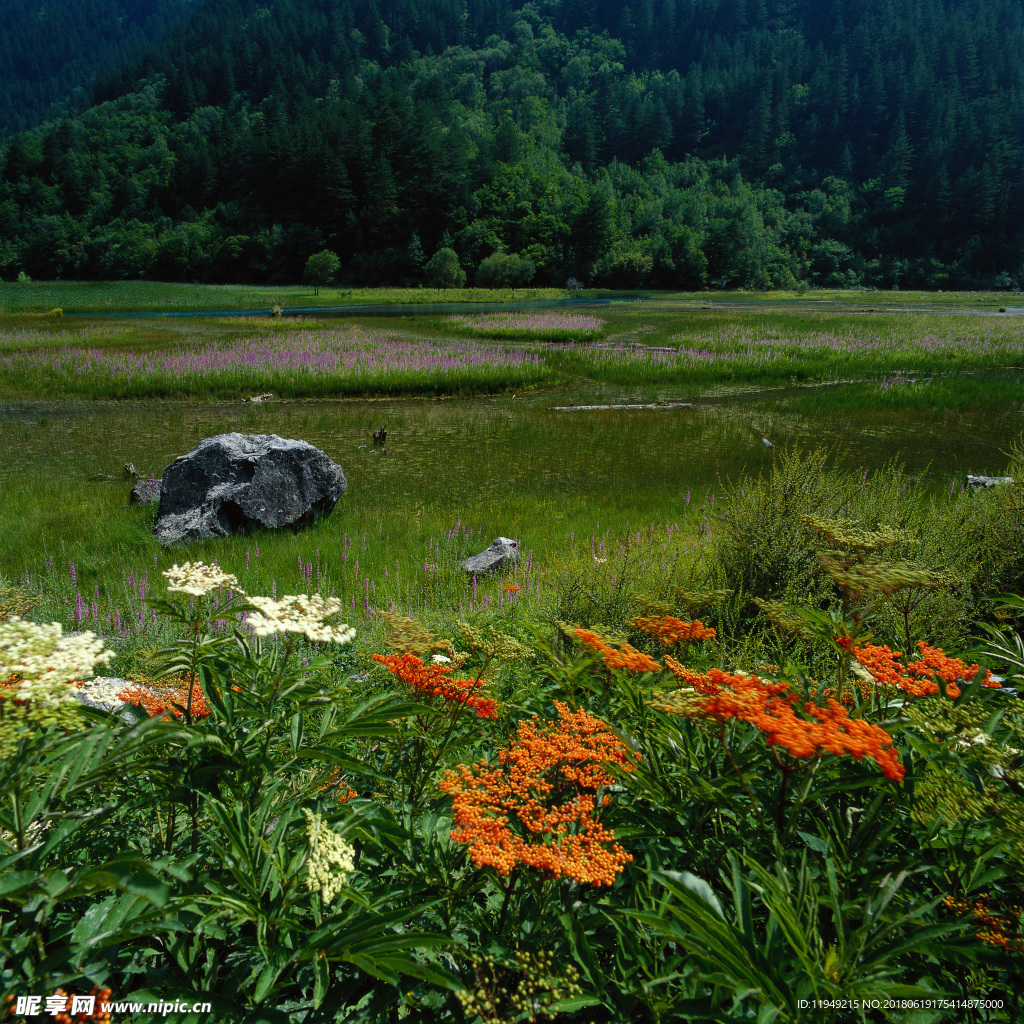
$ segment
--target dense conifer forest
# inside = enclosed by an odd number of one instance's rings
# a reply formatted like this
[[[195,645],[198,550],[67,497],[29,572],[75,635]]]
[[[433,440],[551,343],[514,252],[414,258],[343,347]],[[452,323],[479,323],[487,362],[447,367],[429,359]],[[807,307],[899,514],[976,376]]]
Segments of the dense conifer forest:
[[[838,286],[953,288],[1019,286],[1024,276],[1024,14],[1017,0],[534,0],[212,0],[172,24],[170,3],[145,5],[169,25],[161,43],[96,81],[90,104],[0,142],[0,276],[281,282],[298,280],[309,254],[327,248],[339,254],[342,281],[376,284],[423,283],[425,264],[439,248],[453,248],[471,284],[482,261],[498,250],[533,264],[533,283],[664,288]],[[39,71],[22,72],[20,90],[4,79],[0,125],[18,126],[45,104]],[[81,60],[91,37],[69,31],[67,61]]]
[[[44,0],[4,0],[2,7],[3,29],[0,33],[0,137],[30,127],[49,116],[88,106],[90,86],[97,75],[110,73],[163,37],[168,28],[188,15],[196,0]]]

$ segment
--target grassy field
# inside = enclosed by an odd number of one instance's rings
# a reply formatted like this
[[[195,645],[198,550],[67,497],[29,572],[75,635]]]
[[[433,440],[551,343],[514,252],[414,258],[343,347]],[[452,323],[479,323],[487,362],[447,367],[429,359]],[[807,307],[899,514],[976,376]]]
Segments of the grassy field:
[[[456,1024],[530,1019],[611,1024],[680,1020],[847,1024],[851,1016],[807,1006],[864,1000],[970,1000],[975,1024],[1014,1020],[1022,948],[1023,803],[1017,786],[1024,722],[973,657],[1019,686],[1021,606],[1010,603],[992,620],[986,598],[1024,584],[1024,511],[1014,490],[935,497],[895,469],[867,477],[835,470],[821,454],[782,457],[767,476],[744,478],[677,521],[565,539],[554,536],[498,579],[470,580],[457,562],[487,537],[470,519],[405,547],[415,528],[383,518],[377,533],[343,533],[326,557],[312,529],[286,583],[280,573],[280,535],[189,548],[239,578],[172,592],[165,555],[126,570],[117,608],[90,593],[87,565],[56,560],[0,592],[0,631],[31,629],[4,621],[14,608],[44,621],[62,604],[74,629],[99,629],[118,657],[100,671],[133,673],[130,681],[85,686],[115,712],[80,707],[67,674],[27,684],[0,659],[0,863],[8,866],[0,906],[0,961],[13,991],[90,993],[110,1002],[205,1001],[227,1020]],[[356,635],[325,641],[317,614],[268,629],[262,617],[287,591],[337,597]],[[956,653],[995,620],[983,655]],[[842,534],[830,564],[818,558],[830,529]],[[156,648],[169,643],[178,668],[168,676]],[[862,1018],[903,1024],[914,1018],[899,1011]],[[420,623],[368,613],[417,612]],[[860,566],[867,577],[851,577],[836,560]],[[961,1010],[928,1019],[965,1020]]]
[[[824,389],[809,389],[797,396],[787,397],[781,406],[791,412],[814,416],[870,412],[876,415],[910,412],[940,420],[952,413],[989,408],[996,417],[1021,407],[1024,374],[1019,373],[1010,377],[972,376],[941,377],[931,376],[911,377],[904,374],[883,375],[882,380]]]
[[[238,285],[206,285],[137,281],[118,282],[0,282],[0,313],[47,313],[56,308],[66,313],[128,313],[138,311],[251,310],[268,314],[275,305],[286,308],[360,304],[465,302],[554,301],[567,297],[563,289],[437,289],[365,288],[323,287],[315,295],[312,286],[294,285],[266,286]]]
[[[109,320],[15,313],[0,316],[0,400],[23,402],[180,399],[231,402],[268,391],[281,399],[483,395],[551,390],[563,402],[662,400],[812,381],[828,384],[762,401],[761,423],[719,437],[714,445],[728,472],[742,465],[774,416],[846,417],[856,430],[871,430],[871,417],[898,427],[900,416],[928,420],[969,412],[1011,419],[1020,409],[1024,342],[1017,317],[946,312],[895,312],[797,308],[797,294],[771,296],[774,306],[703,308],[680,295],[652,302],[616,302],[600,307],[600,338],[580,343],[549,339],[563,330],[598,330],[597,318],[560,312],[518,313],[514,322],[416,313],[337,318],[213,317]],[[674,470],[645,432],[663,425],[573,422],[564,444],[592,441],[595,458],[622,464],[604,480],[579,487],[580,462],[565,463],[547,450],[543,431],[570,429],[532,417],[509,434],[488,420],[491,444],[531,462],[537,478],[479,498],[480,470],[471,463],[480,436],[461,430],[458,416],[421,422],[469,447],[424,469],[410,447],[370,470],[358,448],[380,424],[366,419],[335,454],[335,433],[319,416],[252,411],[242,429],[316,437],[341,463],[370,473],[374,490],[349,498],[341,540],[332,524],[320,540],[267,539],[263,557],[270,584],[291,587],[292,565],[327,565],[337,575],[352,536],[387,542],[361,558],[361,595],[349,592],[357,581],[344,578],[345,600],[361,604],[389,572],[388,599],[416,608],[423,582],[423,553],[456,522],[483,518],[539,547],[553,526],[561,547],[601,529],[623,535],[641,514],[665,528],[688,515],[690,490],[704,502],[716,489],[714,478]],[[171,423],[142,444],[129,438],[151,433],[147,418],[128,410],[124,427],[109,420],[111,460],[89,440],[50,429],[55,444],[72,446],[82,467],[65,464],[63,450],[46,448],[48,410],[5,433],[13,452],[24,430],[48,469],[27,469],[4,479],[2,571],[50,581],[49,570],[74,564],[109,621],[121,581],[144,572],[154,551],[146,514],[123,509],[123,494],[92,485],[71,498],[68,490],[93,472],[117,473],[125,460],[156,473],[204,434],[240,428],[237,413],[205,417],[192,429],[157,401],[152,420]],[[218,289],[140,283],[111,285],[5,285],[2,292],[57,297],[46,288],[68,288],[94,302],[202,306]],[[421,420],[390,412],[387,418],[392,435],[410,444]],[[78,600],[54,580],[39,590],[62,594],[51,613],[67,621]],[[360,292],[365,302],[420,298],[417,292]],[[916,296],[969,308],[977,295]],[[249,545],[230,540],[231,557],[237,568]],[[390,530],[382,506],[400,515],[400,528]],[[447,474],[440,501],[434,493],[436,472]],[[829,299],[865,301],[863,293],[837,293]],[[487,332],[513,332],[512,338],[487,338]],[[729,295],[738,302],[766,297]]]

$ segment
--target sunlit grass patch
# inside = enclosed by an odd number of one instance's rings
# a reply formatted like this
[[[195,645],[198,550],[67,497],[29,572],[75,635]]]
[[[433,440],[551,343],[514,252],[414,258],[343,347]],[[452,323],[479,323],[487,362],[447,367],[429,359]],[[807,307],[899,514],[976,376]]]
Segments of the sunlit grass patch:
[[[912,412],[916,414],[941,416],[949,413],[973,410],[986,410],[994,416],[1012,415],[1024,406],[1024,386],[1019,378],[994,380],[989,378],[923,376],[898,374],[883,374],[881,378],[837,387],[811,388],[801,394],[788,396],[783,403],[787,410],[810,415],[855,413]]]
[[[541,313],[503,312],[475,315],[455,315],[444,318],[441,325],[453,332],[481,337],[573,342],[589,341],[601,337],[606,321],[590,315],[555,310]]]

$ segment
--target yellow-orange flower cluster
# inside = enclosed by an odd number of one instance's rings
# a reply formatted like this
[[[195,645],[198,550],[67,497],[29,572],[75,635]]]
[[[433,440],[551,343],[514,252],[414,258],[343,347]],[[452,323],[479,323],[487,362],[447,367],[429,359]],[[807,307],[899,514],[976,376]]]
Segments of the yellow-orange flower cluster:
[[[184,709],[188,708],[191,694],[191,713],[193,720],[208,716],[210,711],[206,696],[198,680],[193,677],[190,686],[187,678],[183,683],[155,682],[146,687],[130,687],[119,691],[117,695],[120,700],[143,707],[150,717],[173,717],[180,722],[185,719]]]
[[[631,623],[634,627],[659,641],[667,646],[671,646],[714,638],[717,634],[714,628],[704,626],[700,620],[686,621],[672,616],[638,617]]]
[[[519,864],[593,885],[609,885],[632,858],[614,839],[614,834],[596,819],[597,790],[613,781],[606,767],[615,763],[628,772],[634,767],[626,747],[603,723],[582,710],[571,712],[565,704],[555,701],[560,722],[522,721],[508,747],[499,753],[498,766],[461,766],[445,775],[440,788],[454,797],[455,826],[450,838],[471,845],[470,857],[477,866],[490,866],[504,876]]]
[[[860,719],[851,719],[843,706],[830,698],[823,708],[811,702],[803,702],[803,715],[797,713],[799,697],[790,692],[788,683],[770,683],[757,677],[730,673],[715,668],[705,674],[693,673],[676,664],[672,670],[700,694],[687,702],[694,714],[724,722],[735,719],[748,722],[763,732],[769,744],[783,748],[794,757],[803,758],[818,757],[825,753],[873,759],[886,777],[898,781],[904,779],[905,771],[888,733],[880,727]]]
[[[711,694],[718,692],[718,687],[711,683],[709,676],[692,669],[687,668],[670,655],[665,655],[665,665],[680,682],[700,693]]]
[[[340,802],[344,803],[358,796],[358,792],[350,787],[343,778],[340,769],[334,769],[316,787],[317,791],[322,793],[333,790],[334,797]]]
[[[999,914],[991,906],[987,897],[980,897],[971,902],[965,899],[948,896],[942,901],[945,906],[956,913],[973,917],[976,938],[985,944],[1009,954],[1024,955],[1024,935],[1020,927],[1021,911],[1019,907],[1007,908],[1018,919],[1016,924],[1008,916]]]
[[[662,665],[644,653],[637,650],[629,644],[625,643],[616,648],[607,643],[599,634],[577,627],[574,632],[578,640],[586,646],[601,653],[604,664],[612,668],[621,668],[638,672],[662,672]]]
[[[478,717],[492,719],[497,717],[498,703],[494,699],[480,696],[478,692],[484,686],[480,679],[452,678],[453,669],[449,665],[439,664],[426,665],[419,657],[410,653],[403,654],[372,655],[373,659],[382,664],[415,693],[423,696],[440,698],[448,705],[456,706],[464,705],[475,711]]]
[[[835,642],[844,648],[881,684],[894,686],[916,697],[939,694],[938,678],[945,682],[947,695],[954,699],[960,696],[960,683],[966,684],[974,679],[979,670],[978,664],[968,665],[958,659],[947,656],[940,648],[933,647],[921,640],[917,645],[922,658],[902,664],[901,655],[888,647],[866,643],[857,647],[849,638],[837,638]],[[993,680],[989,671],[985,670],[982,684],[988,687],[998,687],[999,683]]]

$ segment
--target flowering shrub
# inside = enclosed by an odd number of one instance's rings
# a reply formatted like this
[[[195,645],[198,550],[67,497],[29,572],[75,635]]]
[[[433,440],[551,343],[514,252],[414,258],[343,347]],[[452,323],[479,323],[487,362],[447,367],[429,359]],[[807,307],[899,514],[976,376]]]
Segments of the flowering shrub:
[[[455,826],[450,838],[470,845],[470,857],[477,866],[494,868],[500,875],[508,875],[518,864],[593,885],[611,885],[616,875],[632,858],[597,819],[596,793],[613,782],[607,766],[616,765],[628,772],[634,767],[625,745],[600,721],[583,711],[571,712],[565,704],[555,701],[560,723],[522,722],[508,747],[498,753],[498,766],[462,766],[446,775],[440,788],[454,797]]]
[[[90,675],[110,658],[96,641],[17,620],[0,624],[0,738],[18,721],[14,742],[0,747],[0,975],[19,992],[85,991],[96,979],[135,1000],[208,997],[253,1021],[296,1013],[311,1021],[369,1024],[400,1018],[433,1022],[593,1019],[615,1024],[678,1019],[807,1021],[802,1002],[816,1001],[814,1020],[845,1021],[818,1006],[901,994],[920,1000],[954,989],[971,998],[1013,991],[1021,954],[1024,846],[1024,721],[992,674],[924,643],[910,660],[852,636],[842,636],[838,659],[829,616],[809,620],[830,657],[817,680],[799,663],[744,672],[727,621],[693,618],[717,591],[677,591],[689,618],[645,600],[620,616],[635,646],[606,629],[560,625],[571,650],[536,621],[513,620],[508,607],[438,618],[452,639],[394,611],[378,616],[385,629],[361,637],[357,653],[374,667],[367,675],[333,656],[354,631],[335,622],[341,605],[319,594],[254,599],[225,570],[193,561],[167,571],[167,597],[150,600],[178,636],[127,689]],[[1000,634],[987,648],[1005,680],[1024,672],[1019,643]],[[847,653],[862,675],[846,706],[833,699]],[[132,723],[116,711],[121,700],[139,702],[151,716]],[[1006,1018],[981,1006],[978,1024]],[[101,707],[80,708],[75,689]]]
[[[186,717],[186,709],[190,709],[193,719],[205,717],[210,714],[210,708],[201,685],[194,676],[180,681],[164,680],[157,682],[147,682],[145,686],[127,687],[117,692],[117,698],[124,702],[143,707],[150,717],[172,717],[180,721]]]
[[[6,678],[0,686],[0,758],[10,756],[22,741],[30,737],[37,729],[55,727],[67,730],[77,728],[80,722],[75,712],[78,703],[70,683],[93,676],[95,665],[108,663],[114,656],[92,632],[87,631],[78,636],[63,637],[60,623],[36,624],[14,616],[0,624],[0,678]]]
[[[457,709],[464,706],[474,711],[478,717],[493,719],[497,714],[498,704],[494,699],[478,695],[483,685],[480,679],[456,678],[451,675],[453,670],[448,664],[438,663],[426,665],[414,654],[394,655],[373,654],[373,659],[382,664],[416,695],[425,698],[439,698],[443,704]]]
[[[672,647],[713,638],[718,634],[714,628],[705,626],[700,620],[686,621],[670,615],[661,616],[637,617],[628,624],[645,633],[668,647]]]
[[[960,696],[960,685],[970,682],[978,675],[980,668],[978,664],[967,665],[958,659],[947,656],[942,649],[933,647],[924,641],[917,643],[922,658],[901,664],[901,656],[888,647],[866,643],[857,646],[849,638],[838,638],[836,642],[850,652],[878,683],[897,688],[914,697],[923,697],[940,693],[939,679],[945,684],[947,694],[952,698]],[[998,688],[1000,684],[993,680],[991,671],[985,670],[982,676],[982,686]]]
[[[713,669],[703,676],[674,666],[675,673],[691,685],[655,703],[657,708],[668,713],[708,718],[723,722],[734,720],[748,722],[763,733],[769,746],[782,748],[794,758],[818,758],[825,754],[848,755],[858,760],[866,757],[878,763],[887,778],[902,782],[905,774],[891,735],[879,727],[861,719],[850,718],[845,707],[830,698],[824,707],[800,700],[787,683],[769,683],[755,676],[746,676]]]
[[[637,672],[660,672],[662,668],[660,664],[649,656],[626,643],[613,646],[598,634],[592,631],[579,628],[573,631],[576,638],[584,645],[600,653],[604,664],[610,668],[619,668]]]
[[[352,845],[325,825],[323,817],[306,808],[302,809],[307,822],[307,835],[310,849],[306,886],[318,894],[325,905],[333,903],[340,894],[348,878],[354,870],[354,851]]]
[[[324,620],[340,614],[341,604],[338,599],[327,599],[314,595],[286,595],[279,601],[263,597],[250,597],[249,602],[258,610],[249,617],[249,624],[255,636],[267,636],[279,633],[296,632],[313,641],[346,644],[355,636],[355,630],[346,624],[333,627],[326,625]]]

